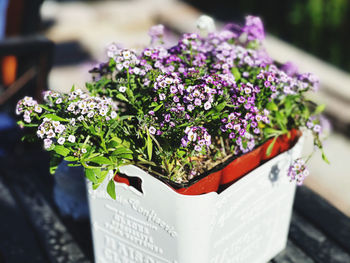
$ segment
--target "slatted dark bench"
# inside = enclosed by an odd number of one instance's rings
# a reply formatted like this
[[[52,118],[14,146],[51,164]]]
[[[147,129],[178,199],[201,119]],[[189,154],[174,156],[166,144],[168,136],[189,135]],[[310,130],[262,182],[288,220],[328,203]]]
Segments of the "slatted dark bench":
[[[48,174],[48,168],[49,156],[38,147],[28,146],[24,149],[22,144],[15,144],[7,155],[0,158],[0,262],[62,262],[66,263],[93,262],[93,256],[89,220],[76,221],[60,216],[52,198],[53,177]],[[276,263],[299,262],[350,263],[350,219],[309,189],[301,186],[297,191],[287,248],[270,262]]]

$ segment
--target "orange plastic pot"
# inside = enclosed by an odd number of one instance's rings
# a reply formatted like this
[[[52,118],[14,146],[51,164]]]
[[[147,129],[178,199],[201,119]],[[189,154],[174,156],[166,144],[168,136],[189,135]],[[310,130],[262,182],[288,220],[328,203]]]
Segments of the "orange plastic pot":
[[[258,147],[252,151],[241,156],[235,159],[222,170],[223,172],[220,184],[226,184],[234,181],[238,179],[250,171],[259,166],[261,159],[261,147]]]
[[[188,187],[186,187],[178,189],[174,189],[177,193],[185,195],[198,195],[217,191],[220,185],[221,180],[222,176],[222,170],[218,171],[210,174],[197,182],[196,182]]]
[[[192,182],[186,186],[177,185],[169,182],[165,182],[175,191],[180,194],[187,195],[198,195],[225,189],[237,180],[239,179],[265,162],[290,149],[296,143],[298,138],[301,136],[301,132],[295,129],[293,129],[286,134],[279,136],[276,141],[271,150],[271,154],[267,156],[267,150],[274,139],[269,140],[252,151],[242,155],[235,159],[221,170],[212,173],[196,181]],[[138,189],[141,189],[141,182],[135,177],[124,175],[120,175],[116,174],[114,178],[115,182],[124,183],[133,186]]]
[[[270,155],[267,155],[267,150],[270,145],[273,141],[273,139],[268,140],[267,142],[262,145],[262,161],[266,161],[271,159],[279,154],[284,152],[291,148],[296,142],[299,137],[301,136],[301,132],[295,129],[290,130],[287,134],[282,135],[277,138]]]

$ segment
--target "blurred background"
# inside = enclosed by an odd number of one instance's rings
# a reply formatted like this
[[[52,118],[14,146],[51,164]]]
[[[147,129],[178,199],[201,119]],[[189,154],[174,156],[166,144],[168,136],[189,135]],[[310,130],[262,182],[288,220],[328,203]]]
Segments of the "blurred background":
[[[153,25],[161,23],[167,27],[170,35],[175,39],[179,34],[196,30],[195,23],[198,17],[204,13],[216,18],[218,28],[225,22],[243,22],[246,14],[259,15],[264,22],[267,35],[265,42],[266,49],[275,60],[283,63],[289,61],[296,63],[301,72],[312,72],[319,76],[321,81],[320,93],[309,95],[316,101],[327,105],[325,113],[331,124],[332,131],[325,143],[325,151],[332,165],[328,165],[323,162],[319,153],[315,154],[309,166],[311,173],[305,184],[315,191],[344,213],[350,217],[350,19],[350,2],[346,0],[323,0],[265,1],[255,0],[217,1],[140,0],[109,1],[99,0],[80,1],[68,0],[0,0],[0,59],[1,64],[0,81],[0,157],[3,161],[2,171],[10,166],[6,157],[14,153],[25,153],[28,147],[34,147],[33,152],[41,152],[41,146],[31,146],[19,142],[20,131],[16,127],[13,114],[16,101],[24,95],[39,97],[42,90],[47,89],[63,92],[69,91],[73,84],[83,88],[85,82],[91,80],[87,71],[99,61],[105,60],[105,47],[112,42],[120,43],[126,47],[140,48],[149,43],[148,29]],[[33,158],[41,158],[43,169],[47,169],[47,157],[31,155],[21,161],[11,160],[17,166],[29,164]],[[40,178],[43,188],[54,179]],[[7,184],[13,179],[4,179],[0,178],[0,183]]]

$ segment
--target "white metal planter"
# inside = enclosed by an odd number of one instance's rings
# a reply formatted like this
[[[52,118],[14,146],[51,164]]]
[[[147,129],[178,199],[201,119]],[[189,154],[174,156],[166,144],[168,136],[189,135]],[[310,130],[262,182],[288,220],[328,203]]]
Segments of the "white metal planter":
[[[98,263],[126,262],[131,263],[193,263],[266,262],[285,248],[286,244],[295,190],[295,184],[290,182],[287,176],[287,170],[292,161],[300,156],[303,138],[300,138],[297,144],[290,150],[272,159],[248,174],[219,194],[215,192],[196,196],[186,196],[177,193],[162,182],[135,166],[122,167],[121,171],[126,174],[139,177],[142,181],[143,194],[131,187],[124,184],[116,183],[117,200],[112,200],[107,194],[105,185],[94,191],[89,187],[88,196],[90,208],[95,260]]]

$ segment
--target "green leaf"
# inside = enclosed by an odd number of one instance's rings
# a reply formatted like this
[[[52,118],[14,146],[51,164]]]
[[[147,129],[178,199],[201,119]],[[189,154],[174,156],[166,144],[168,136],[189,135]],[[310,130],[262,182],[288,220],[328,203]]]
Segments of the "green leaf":
[[[54,121],[66,122],[70,122],[68,121],[70,120],[62,118],[54,114],[46,114],[44,115],[40,118],[45,118],[45,117],[50,119]]]
[[[107,190],[108,194],[112,197],[111,198],[115,200],[116,199],[115,184],[114,180],[112,179],[111,179],[108,184],[107,186]]]
[[[323,150],[322,151],[322,158],[327,164],[331,164],[330,163]]]
[[[221,103],[216,106],[215,109],[217,112],[221,112],[225,107],[226,105],[226,101],[225,101]]]
[[[122,101],[129,102],[128,100],[123,94],[119,93],[116,95],[116,98]]]
[[[278,106],[272,101],[268,103],[266,107],[269,111],[278,111]]]
[[[85,174],[86,178],[90,180],[91,182],[95,184],[96,182],[97,184],[97,180],[94,170],[96,169],[93,169],[85,168]]]
[[[132,151],[131,150],[121,146],[119,147],[117,147],[112,153],[112,155],[119,156],[117,155],[127,154],[131,154],[134,152]]]
[[[277,111],[276,112],[276,120],[280,127],[284,130],[286,130],[286,126],[287,120],[281,112]]]
[[[313,113],[315,115],[317,115],[321,113],[325,110],[326,105],[324,104],[320,104],[322,105],[318,105]]]
[[[271,135],[279,135],[283,133],[279,130],[278,130],[271,128],[267,127],[263,129],[263,131],[265,135],[265,136],[269,137],[270,136],[271,138]]]
[[[134,95],[131,89],[132,88],[127,88],[126,93],[129,99],[130,98],[132,102],[134,99]]]
[[[148,129],[147,132],[147,146],[148,158],[150,162],[152,159],[152,154],[153,148],[152,139],[150,135]]]
[[[238,81],[241,77],[241,75],[238,69],[239,68],[233,67],[231,70],[231,71],[235,78],[235,81]]]
[[[64,158],[64,160],[70,162],[76,161],[79,159],[77,158],[72,156],[68,156]]]
[[[90,159],[87,159],[87,161],[95,163],[100,165],[105,164],[113,164],[113,162],[107,158],[102,156],[96,156],[98,157],[94,157]]]
[[[155,112],[159,110],[163,105],[164,104],[162,104],[158,105],[157,107],[155,107],[153,111]]]
[[[269,157],[271,155],[273,147],[274,147],[277,137],[274,137],[273,141],[272,141],[266,151],[266,155]]]
[[[66,156],[69,154],[70,150],[61,145],[56,145],[54,149],[53,150],[58,154],[65,157]]]
[[[50,159],[49,168],[50,174],[54,174],[58,166],[61,162],[62,161],[62,157],[56,154],[52,154]]]
[[[54,112],[56,111],[54,109],[50,109],[47,105],[40,104],[40,107],[47,111]]]

